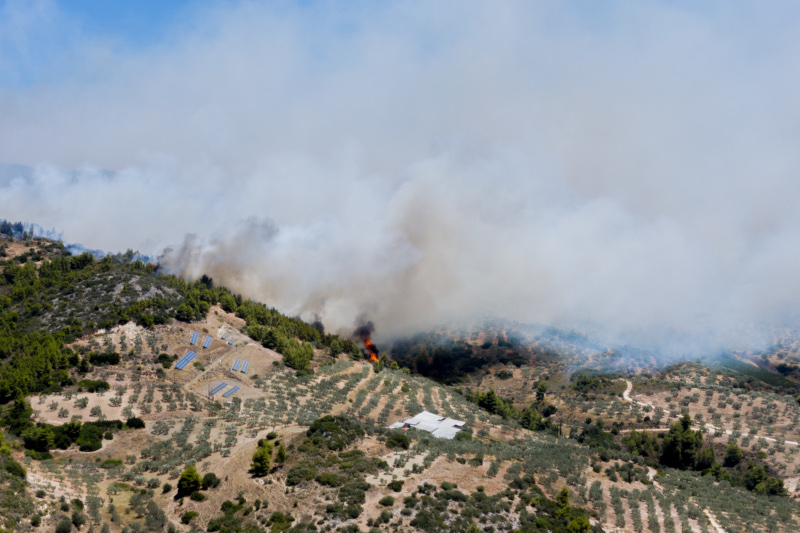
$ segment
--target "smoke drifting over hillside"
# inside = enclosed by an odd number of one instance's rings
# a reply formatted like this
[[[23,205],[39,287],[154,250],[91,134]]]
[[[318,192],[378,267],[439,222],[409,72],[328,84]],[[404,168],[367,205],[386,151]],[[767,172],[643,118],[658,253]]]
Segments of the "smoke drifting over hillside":
[[[675,4],[599,8],[585,3],[460,2],[324,3],[303,7],[229,4],[197,13],[156,47],[133,49],[83,34],[46,4],[9,3],[0,16],[0,32],[14,25],[15,34],[0,39],[0,161],[34,168],[8,167],[0,174],[0,215],[63,230],[65,239],[108,250],[131,248],[163,255],[168,268],[193,277],[204,273],[246,295],[309,319],[319,316],[328,330],[350,331],[362,313],[375,322],[377,336],[405,333],[446,321],[491,315],[566,327],[588,325],[618,340],[694,354],[752,339],[740,325],[795,319],[800,305],[800,181],[797,8],[777,1],[755,12],[725,3],[699,10]],[[35,48],[38,37],[63,38],[70,46]],[[56,80],[31,70],[29,64],[60,66]]]

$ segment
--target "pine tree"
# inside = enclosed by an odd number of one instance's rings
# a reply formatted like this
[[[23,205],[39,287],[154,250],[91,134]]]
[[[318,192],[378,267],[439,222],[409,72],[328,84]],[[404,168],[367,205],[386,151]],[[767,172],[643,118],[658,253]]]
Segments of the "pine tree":
[[[730,442],[724,458],[724,466],[729,467],[733,467],[739,464],[743,457],[743,453],[740,447],[734,442]]]
[[[252,460],[251,468],[256,476],[263,476],[268,474],[271,465],[272,457],[272,453],[274,446],[272,442],[266,442],[264,445],[259,447],[254,454]]]
[[[178,487],[178,491],[179,495],[185,495],[197,491],[201,486],[202,480],[194,465],[188,465],[179,478]]]
[[[286,453],[286,449],[282,443],[278,448],[275,458],[276,463],[284,463],[287,457]]]

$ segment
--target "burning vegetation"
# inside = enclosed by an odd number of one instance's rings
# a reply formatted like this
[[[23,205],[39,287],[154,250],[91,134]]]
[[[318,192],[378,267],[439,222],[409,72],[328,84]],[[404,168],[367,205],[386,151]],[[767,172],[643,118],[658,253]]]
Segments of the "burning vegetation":
[[[371,361],[379,361],[378,357],[379,351],[376,345],[371,340],[371,334],[374,330],[374,326],[373,322],[369,321],[355,329],[354,335],[361,339],[365,348],[368,352]]]

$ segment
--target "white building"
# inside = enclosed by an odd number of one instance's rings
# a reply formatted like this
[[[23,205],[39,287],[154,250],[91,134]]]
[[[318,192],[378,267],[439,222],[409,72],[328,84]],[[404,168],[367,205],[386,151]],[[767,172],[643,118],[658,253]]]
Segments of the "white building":
[[[391,429],[407,429],[412,428],[429,432],[438,438],[453,439],[465,424],[465,422],[440,416],[436,414],[424,411],[412,418],[402,421],[397,422],[388,427]]]

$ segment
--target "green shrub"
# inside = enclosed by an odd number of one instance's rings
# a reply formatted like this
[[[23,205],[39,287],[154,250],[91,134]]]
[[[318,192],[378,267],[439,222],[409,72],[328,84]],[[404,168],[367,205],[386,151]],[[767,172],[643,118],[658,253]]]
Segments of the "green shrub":
[[[343,450],[358,439],[364,437],[364,431],[358,422],[349,418],[340,415],[334,416],[328,415],[318,419],[312,423],[307,432],[307,436],[314,445],[327,447],[329,450],[339,451]]]
[[[103,430],[96,425],[87,423],[82,425],[80,429],[80,435],[76,441],[79,446],[80,451],[95,451],[102,448],[102,442]]]
[[[184,524],[189,524],[193,518],[195,518],[199,513],[195,511],[186,511],[181,517],[181,522]]]
[[[384,506],[387,507],[394,505],[395,501],[395,498],[391,496],[385,496],[379,500],[379,504]]]
[[[275,511],[270,517],[267,523],[271,528],[272,533],[281,533],[289,529],[294,519],[289,513],[283,513],[279,511]]]
[[[58,522],[55,529],[55,533],[72,533],[72,523],[68,517],[64,516],[58,520]]]
[[[305,481],[314,479],[317,473],[316,469],[310,462],[303,461],[292,467],[287,474],[286,484],[289,486],[295,486]]]
[[[207,490],[211,488],[216,488],[220,484],[221,480],[213,473],[206,473],[202,479],[201,485],[204,490]]]
[[[27,471],[21,464],[16,461],[12,459],[6,459],[3,464],[4,469],[10,474],[17,477],[24,479],[27,477]]]
[[[125,425],[132,429],[145,429],[145,422],[141,419],[137,417],[132,417],[127,419]]]
[[[199,491],[195,491],[191,493],[190,498],[192,501],[196,501],[201,502],[199,501],[204,501],[206,498],[205,494]]]
[[[86,515],[85,515],[76,508],[71,515],[71,522],[76,528],[80,529],[80,527],[86,523],[87,519]]]
[[[103,380],[93,380],[85,379],[78,382],[79,387],[81,387],[88,392],[92,393],[97,392],[101,392],[106,391],[110,389],[110,384]]]
[[[408,450],[410,446],[410,439],[405,433],[401,432],[394,432],[390,434],[385,443],[388,448],[401,448],[405,450]]]
[[[387,485],[392,491],[396,492],[400,492],[404,483],[404,481],[400,480],[393,480]]]
[[[344,484],[345,479],[341,475],[334,473],[327,472],[323,472],[316,476],[315,480],[322,485],[333,487],[338,487]]]
[[[161,353],[157,358],[157,362],[161,364],[164,369],[168,369],[172,365],[173,357],[172,357],[165,353]]]
[[[456,434],[455,439],[457,441],[471,441],[473,437],[472,432],[471,430],[461,430]]]
[[[33,450],[25,450],[25,455],[31,457],[32,459],[41,461],[53,459],[53,455],[48,452],[40,452]]]
[[[123,461],[119,459],[105,459],[100,465],[101,468],[106,469],[110,469],[123,465]]]

